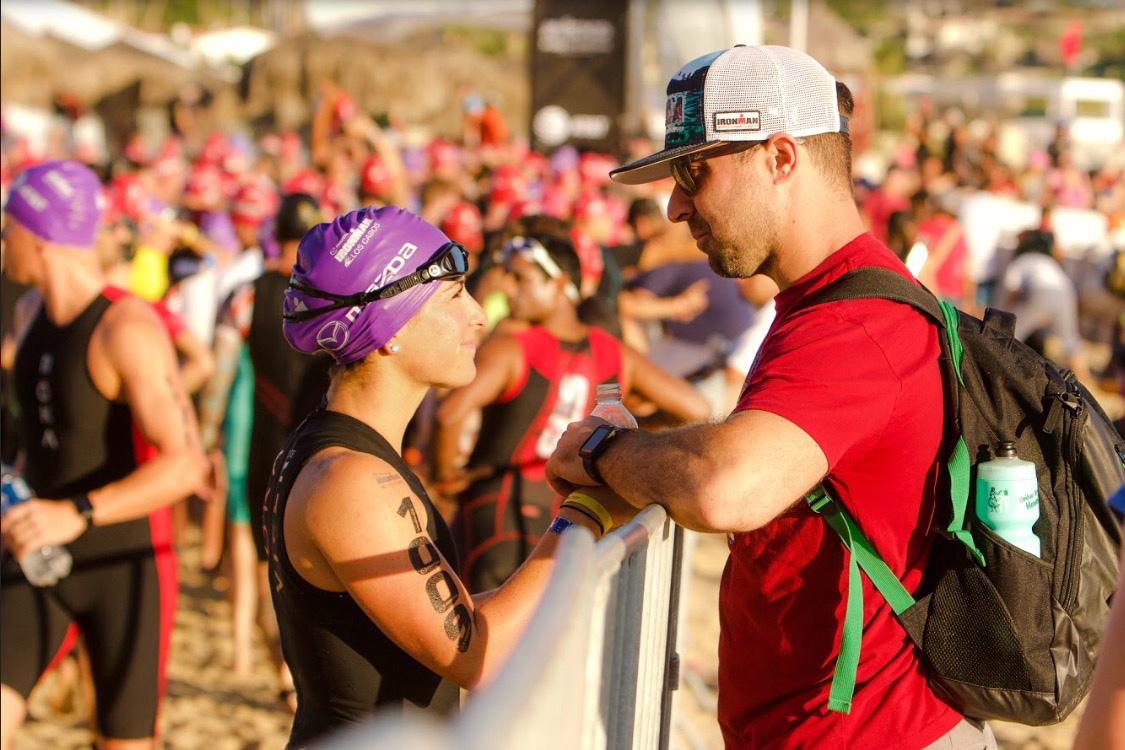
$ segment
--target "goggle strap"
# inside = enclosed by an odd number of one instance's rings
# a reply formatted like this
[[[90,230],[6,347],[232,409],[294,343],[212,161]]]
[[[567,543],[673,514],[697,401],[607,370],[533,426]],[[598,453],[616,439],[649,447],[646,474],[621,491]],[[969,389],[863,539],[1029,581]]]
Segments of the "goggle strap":
[[[358,298],[363,295],[341,295],[321,290],[301,282],[291,281],[288,286],[294,290],[315,298],[330,300],[332,304],[315,308],[287,312],[283,314],[283,319],[288,322],[297,323],[306,321],[323,314],[347,307],[351,307],[358,303]]]
[[[331,301],[331,305],[284,313],[282,318],[288,322],[304,322],[320,315],[347,307],[363,306],[375,301],[389,298],[419,284],[438,279],[462,275],[457,269],[455,263],[452,269],[445,268],[444,263],[452,249],[459,247],[462,253],[466,253],[465,248],[458,243],[450,242],[438,249],[430,260],[420,269],[395,282],[374,291],[347,295],[342,295],[319,289],[298,281],[290,281],[289,288],[308,296]],[[436,263],[442,271],[449,271],[430,277],[429,268]]]
[[[341,303],[350,302],[360,295],[342,295],[330,292],[313,287],[303,282],[291,280],[288,285],[291,289],[316,298],[325,299]],[[320,309],[328,309],[326,308],[317,308]]]
[[[364,298],[362,304],[366,304],[370,302],[389,298],[423,282],[418,273],[415,272],[395,282],[382,289],[376,290],[368,294],[360,295]]]

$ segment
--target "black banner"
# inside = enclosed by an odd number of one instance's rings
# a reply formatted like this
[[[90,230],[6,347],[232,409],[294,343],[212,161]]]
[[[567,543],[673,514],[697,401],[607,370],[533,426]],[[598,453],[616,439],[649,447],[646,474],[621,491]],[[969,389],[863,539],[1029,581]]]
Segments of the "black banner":
[[[626,23],[629,0],[536,0],[530,49],[531,83],[531,131],[533,148],[547,153],[566,143],[580,148],[611,152],[620,146],[621,124],[625,109],[626,58]]]

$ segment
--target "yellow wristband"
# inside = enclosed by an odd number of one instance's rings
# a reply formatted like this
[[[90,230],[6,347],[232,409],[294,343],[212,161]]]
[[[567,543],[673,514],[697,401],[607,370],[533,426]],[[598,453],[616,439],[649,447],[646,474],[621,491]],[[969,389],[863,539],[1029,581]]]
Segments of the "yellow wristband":
[[[611,517],[607,510],[596,499],[585,494],[577,492],[573,492],[565,499],[564,504],[572,503],[583,507],[594,513],[600,521],[605,531],[608,532],[614,525]]]

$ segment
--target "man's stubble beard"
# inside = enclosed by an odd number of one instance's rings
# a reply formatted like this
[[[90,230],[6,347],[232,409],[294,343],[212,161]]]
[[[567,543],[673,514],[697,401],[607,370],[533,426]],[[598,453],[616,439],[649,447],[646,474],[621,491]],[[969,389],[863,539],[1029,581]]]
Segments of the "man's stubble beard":
[[[740,222],[741,226],[724,231],[724,235],[730,234],[731,238],[721,239],[712,232],[705,236],[702,249],[708,257],[709,266],[716,274],[728,278],[746,278],[768,270],[770,259],[775,256],[779,245],[775,226],[769,225],[765,222],[752,218],[748,221]],[[737,239],[743,240],[736,244]]]
[[[692,226],[693,233],[699,235],[699,229],[707,229],[700,248],[707,254],[711,269],[721,276],[728,278],[748,278],[758,273],[766,272],[773,264],[780,245],[776,206],[772,206],[767,191],[762,190],[748,167],[743,173],[736,190],[743,196],[757,196],[754,200],[746,201],[727,212],[716,214],[715,224],[700,218],[699,226]]]

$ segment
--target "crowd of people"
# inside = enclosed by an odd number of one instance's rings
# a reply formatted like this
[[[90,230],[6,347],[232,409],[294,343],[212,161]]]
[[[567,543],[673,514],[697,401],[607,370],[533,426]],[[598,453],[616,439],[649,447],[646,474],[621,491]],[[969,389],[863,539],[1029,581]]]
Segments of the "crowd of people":
[[[36,680],[78,646],[96,697],[93,724],[108,747],[137,747],[154,737],[175,594],[175,549],[198,523],[204,568],[229,572],[235,672],[250,670],[256,637],[268,642],[280,699],[295,713],[294,748],[390,702],[447,712],[503,658],[548,577],[557,533],[576,524],[598,535],[654,500],[688,528],[731,533],[732,562],[721,612],[740,632],[720,643],[720,718],[729,746],[754,746],[774,734],[812,745],[845,735],[857,744],[989,737],[929,693],[916,655],[892,638],[866,654],[852,716],[802,721],[821,692],[825,653],[789,645],[747,653],[743,639],[805,633],[809,622],[832,618],[837,575],[809,578],[794,607],[791,569],[755,564],[764,556],[839,565],[792,500],[829,473],[861,509],[893,475],[915,500],[888,522],[902,533],[895,564],[917,584],[927,545],[915,522],[935,513],[926,468],[941,441],[942,399],[933,332],[908,310],[890,316],[877,302],[846,315],[800,311],[798,302],[850,264],[907,269],[937,295],[971,312],[991,303],[1019,313],[1019,332],[1094,386],[1125,393],[1125,251],[1109,252],[1099,279],[1111,306],[1085,309],[1054,241],[1053,208],[1101,211],[1118,243],[1125,229],[1125,165],[1117,160],[1089,175],[1074,168],[1062,136],[1018,173],[1000,160],[994,135],[915,117],[879,184],[853,180],[847,130],[851,96],[806,55],[775,59],[818,82],[802,93],[828,114],[801,133],[782,120],[722,150],[716,133],[669,121],[668,150],[620,168],[615,156],[563,147],[547,155],[530,150],[475,93],[465,96],[465,132],[416,144],[393,124],[380,125],[337,86],[326,82],[307,133],[174,132],[157,144],[138,134],[111,162],[82,165],[59,137],[41,154],[17,138],[4,141],[3,456],[30,484],[36,497],[5,515],[2,619],[3,747],[10,747]],[[1041,206],[1041,220],[995,251],[1012,257],[990,279],[975,276],[958,202],[981,191]],[[75,572],[47,591],[28,585],[16,562],[27,551],[55,542],[71,547]],[[589,415],[597,386],[617,382],[642,433],[598,432]],[[764,75],[756,47],[725,60],[748,76]],[[736,675],[764,669],[778,678],[752,687]],[[1090,365],[1091,342],[1111,355]],[[895,628],[885,608],[873,628]],[[900,389],[926,396],[898,403]]]

